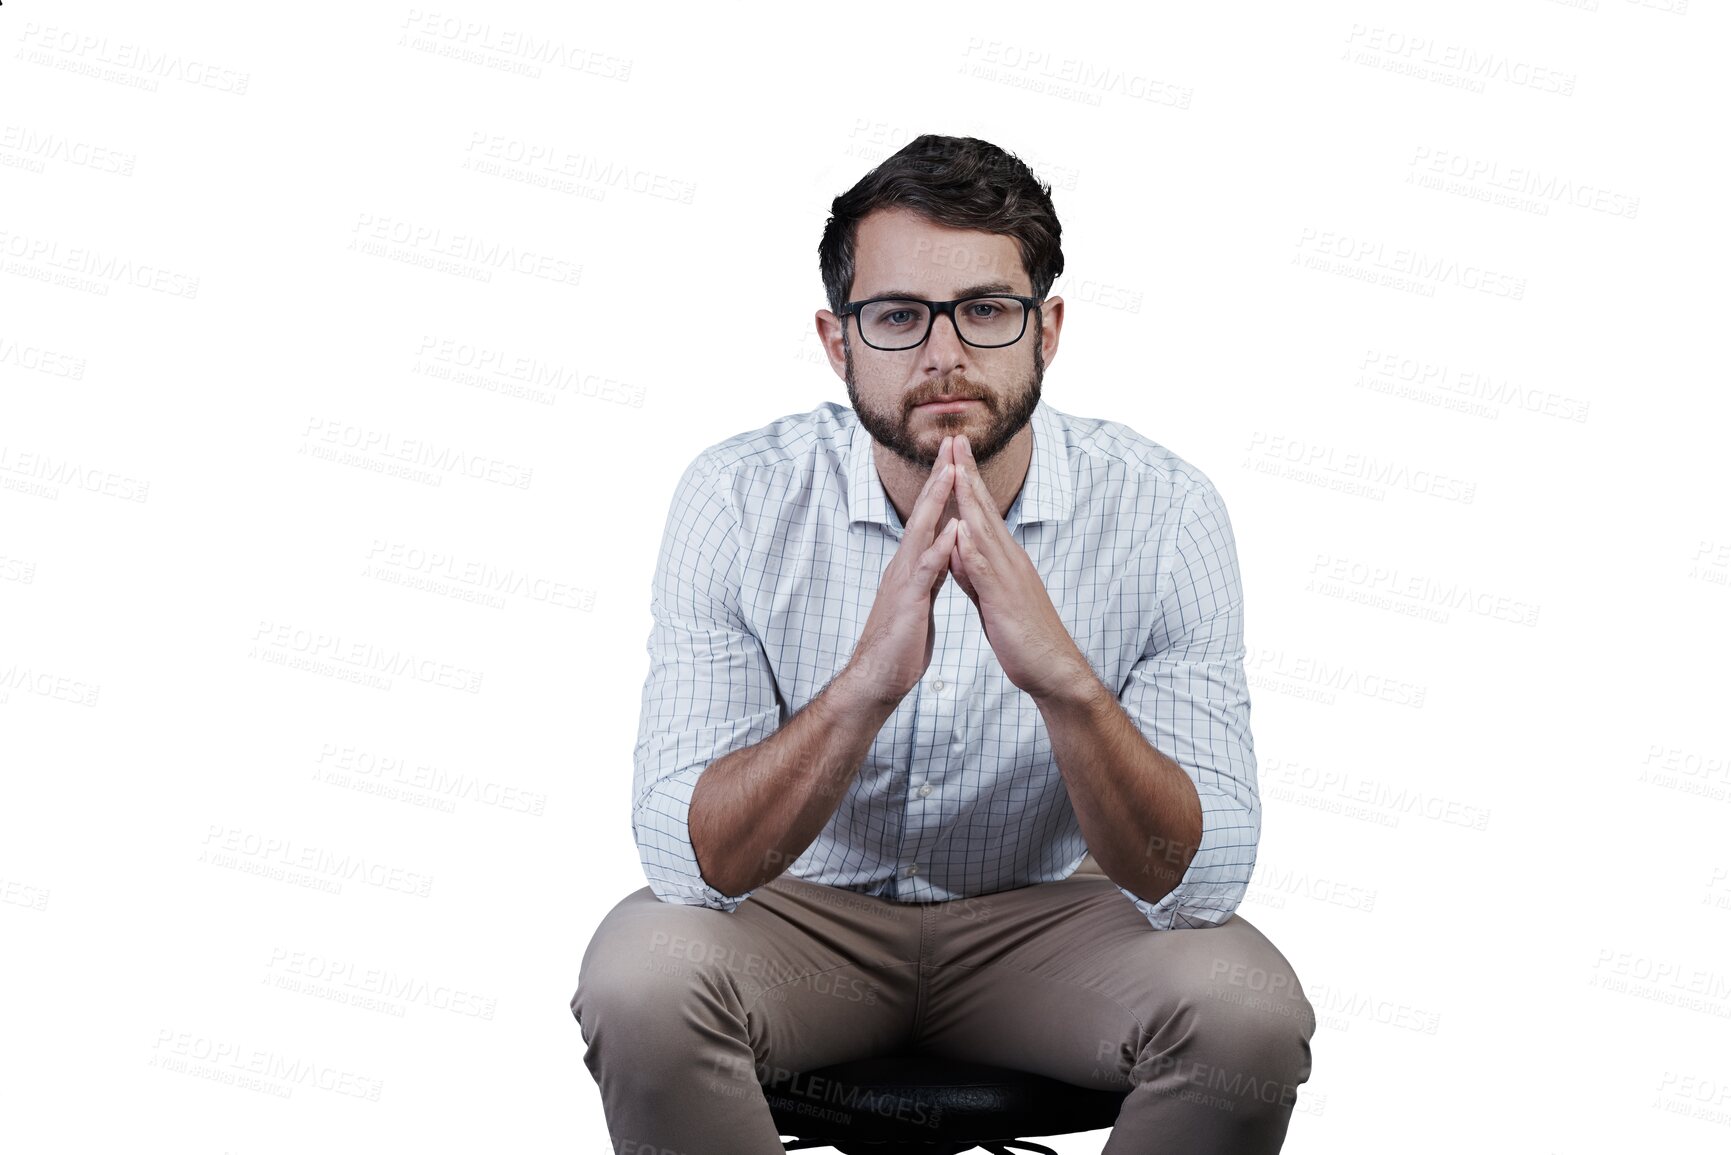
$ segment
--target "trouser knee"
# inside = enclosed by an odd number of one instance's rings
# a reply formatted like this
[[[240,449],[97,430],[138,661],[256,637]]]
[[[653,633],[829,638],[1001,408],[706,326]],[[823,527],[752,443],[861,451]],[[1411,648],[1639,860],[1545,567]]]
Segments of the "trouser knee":
[[[1266,960],[1268,964],[1224,962],[1188,991],[1186,1022],[1190,1025],[1180,1046],[1157,1034],[1139,1059],[1140,1081],[1155,1081],[1171,1087],[1182,1087],[1190,1094],[1214,1095],[1244,1107],[1290,1108],[1311,1072],[1311,1041],[1316,1023],[1314,1011],[1294,973],[1279,960]]]
[[[586,950],[570,1008],[589,1041],[605,1022],[621,1021],[625,1033],[644,1038],[666,1040],[680,1033],[744,1023],[744,1010],[740,980],[728,962],[738,953],[728,949],[716,920],[729,917],[719,912],[655,902],[617,910],[602,922]]]

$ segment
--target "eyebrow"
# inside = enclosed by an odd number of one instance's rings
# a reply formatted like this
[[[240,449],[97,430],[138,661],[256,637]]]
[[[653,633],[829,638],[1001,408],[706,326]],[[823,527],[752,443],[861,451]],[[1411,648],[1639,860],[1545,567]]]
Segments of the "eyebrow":
[[[998,281],[972,285],[959,290],[955,300],[961,300],[976,296],[995,294],[1026,295],[1017,292],[1015,288],[1006,282]],[[870,295],[864,299],[888,297],[915,299],[923,299],[919,294],[909,290],[894,288]]]

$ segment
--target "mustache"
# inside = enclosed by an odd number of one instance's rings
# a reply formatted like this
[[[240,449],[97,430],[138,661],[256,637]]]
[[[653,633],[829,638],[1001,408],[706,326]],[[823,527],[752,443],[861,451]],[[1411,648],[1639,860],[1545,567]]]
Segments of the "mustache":
[[[937,390],[915,398],[909,404],[910,409],[926,404],[939,401],[975,400],[985,402],[989,400],[986,394],[980,390],[964,383],[960,383],[953,387]]]

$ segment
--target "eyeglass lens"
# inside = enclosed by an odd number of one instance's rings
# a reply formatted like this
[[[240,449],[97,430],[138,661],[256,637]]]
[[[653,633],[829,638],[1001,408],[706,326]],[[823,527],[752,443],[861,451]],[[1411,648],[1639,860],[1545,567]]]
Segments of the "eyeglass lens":
[[[927,334],[931,310],[922,302],[911,300],[886,300],[869,303],[859,309],[860,330],[867,342],[880,349],[891,350],[910,348],[922,342]],[[958,302],[953,314],[960,335],[964,341],[977,346],[992,347],[1014,343],[1023,331],[1025,310],[1022,302],[1012,298],[985,296]]]

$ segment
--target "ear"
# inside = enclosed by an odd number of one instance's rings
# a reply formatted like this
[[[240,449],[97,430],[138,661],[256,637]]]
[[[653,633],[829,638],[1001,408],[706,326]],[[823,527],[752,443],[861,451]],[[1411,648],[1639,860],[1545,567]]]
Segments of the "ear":
[[[1060,334],[1064,317],[1064,300],[1060,297],[1049,297],[1042,305],[1041,322],[1041,344],[1042,358],[1049,370],[1058,352]]]
[[[840,380],[846,382],[846,358],[844,346],[845,325],[841,318],[828,309],[817,311],[814,318],[818,340],[832,369]]]

